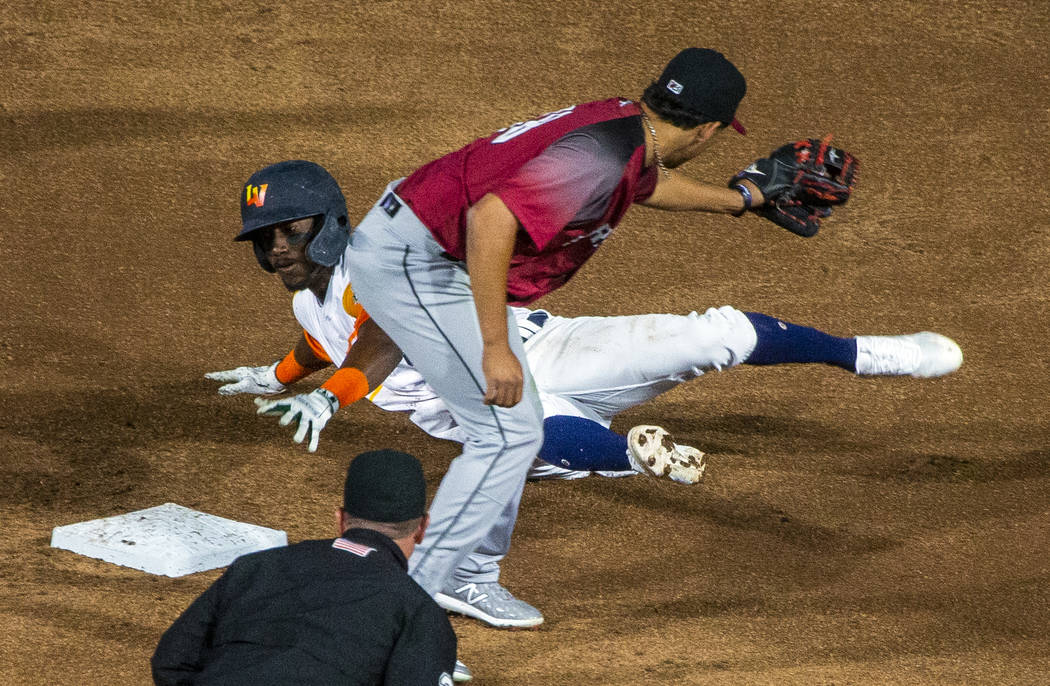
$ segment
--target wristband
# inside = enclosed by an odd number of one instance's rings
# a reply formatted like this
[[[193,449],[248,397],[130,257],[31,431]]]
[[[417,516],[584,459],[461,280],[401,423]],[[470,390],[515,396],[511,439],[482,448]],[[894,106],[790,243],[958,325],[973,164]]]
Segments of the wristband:
[[[743,199],[744,206],[740,211],[731,213],[733,216],[737,217],[742,216],[745,212],[751,208],[753,200],[750,190],[744,184],[735,184],[732,188],[740,193]]]
[[[278,382],[284,385],[289,385],[303,378],[312,373],[312,370],[303,366],[294,358],[294,351],[289,353],[286,357],[278,363],[274,371],[275,376]]]
[[[320,388],[332,392],[339,401],[340,407],[344,407],[366,396],[370,390],[366,376],[361,370],[351,367],[338,369]]]

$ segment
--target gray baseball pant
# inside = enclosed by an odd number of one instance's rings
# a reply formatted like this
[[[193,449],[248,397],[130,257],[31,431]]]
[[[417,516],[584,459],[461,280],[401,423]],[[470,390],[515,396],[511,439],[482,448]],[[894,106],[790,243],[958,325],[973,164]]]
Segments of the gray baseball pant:
[[[522,401],[510,409],[483,405],[485,382],[482,366],[482,340],[469,279],[463,264],[445,256],[441,247],[407,205],[392,192],[395,181],[352,233],[348,250],[351,285],[358,300],[441,397],[466,434],[462,453],[452,461],[430,505],[431,525],[409,561],[410,575],[431,594],[441,591],[454,571],[500,519],[512,526],[527,472],[542,443],[542,409],[513,315],[508,308],[507,322],[510,346],[522,365],[525,383]]]

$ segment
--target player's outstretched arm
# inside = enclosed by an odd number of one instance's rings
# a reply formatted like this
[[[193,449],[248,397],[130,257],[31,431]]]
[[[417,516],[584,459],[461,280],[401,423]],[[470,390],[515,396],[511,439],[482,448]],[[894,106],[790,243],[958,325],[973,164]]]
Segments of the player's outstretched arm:
[[[244,366],[229,370],[211,372],[205,373],[205,378],[226,383],[217,390],[222,395],[233,395],[245,393],[259,395],[272,395],[281,393],[286,389],[286,385],[301,379],[317,370],[327,367],[330,363],[317,357],[313,352],[304,334],[295,347],[284,359],[268,365],[258,366]]]
[[[258,415],[279,417],[279,424],[285,427],[297,421],[297,429],[292,440],[301,444],[309,437],[307,447],[309,452],[316,452],[320,432],[337,410],[366,396],[371,388],[380,384],[396,367],[402,356],[396,345],[374,321],[367,319],[358,330],[358,335],[339,369],[319,388],[309,393],[275,400],[255,399]]]
[[[639,204],[658,209],[676,211],[704,211],[716,213],[739,214],[749,208],[762,205],[765,201],[760,189],[748,180],[742,182],[751,192],[750,204],[746,205],[743,193],[734,189],[702,182],[676,171],[672,171],[667,175],[661,177],[651,195]]]

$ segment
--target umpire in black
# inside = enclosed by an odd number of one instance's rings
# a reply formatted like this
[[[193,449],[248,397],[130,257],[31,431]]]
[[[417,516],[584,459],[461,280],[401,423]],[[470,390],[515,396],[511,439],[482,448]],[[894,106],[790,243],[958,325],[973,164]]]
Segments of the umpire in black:
[[[342,537],[325,540],[312,540],[242,556],[176,620],[163,635],[152,659],[153,679],[158,685],[316,684],[434,686],[451,684],[456,658],[456,638],[446,614],[407,573],[407,558],[422,539],[429,520],[422,467],[416,458],[398,451],[380,450],[360,454],[349,464],[344,489],[344,505],[336,511]]]

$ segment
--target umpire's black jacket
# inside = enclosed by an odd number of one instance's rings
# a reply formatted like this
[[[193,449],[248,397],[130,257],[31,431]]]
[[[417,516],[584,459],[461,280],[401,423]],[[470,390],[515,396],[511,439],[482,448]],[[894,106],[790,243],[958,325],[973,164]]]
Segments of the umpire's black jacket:
[[[450,684],[456,657],[456,639],[446,614],[407,573],[407,561],[393,540],[373,530],[350,529],[340,539],[312,541],[246,555],[238,560],[165,631],[152,659],[153,678],[157,685],[318,684],[433,686]]]

